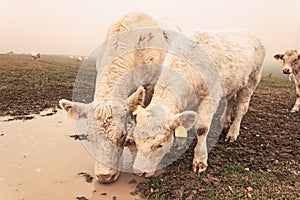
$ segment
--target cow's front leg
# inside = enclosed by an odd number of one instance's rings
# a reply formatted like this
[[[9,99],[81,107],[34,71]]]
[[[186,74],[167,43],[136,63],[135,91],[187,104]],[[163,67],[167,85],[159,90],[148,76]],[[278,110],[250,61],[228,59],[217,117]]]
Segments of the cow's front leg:
[[[206,170],[207,166],[208,166],[207,162],[208,156],[206,141],[207,136],[209,131],[211,122],[214,114],[216,110],[216,106],[214,106],[212,101],[210,100],[204,100],[200,105],[198,109],[199,118],[198,120],[196,138],[197,136],[197,144],[194,150],[193,169],[194,173],[200,173]]]
[[[291,112],[298,112],[300,108],[300,94],[297,94],[297,98],[293,108],[292,108]]]
[[[194,150],[193,169],[194,172],[196,173],[200,173],[206,170],[206,169],[208,165],[207,163],[208,155],[206,142],[206,138],[208,133],[208,127],[203,125],[202,127],[197,129],[197,144]]]

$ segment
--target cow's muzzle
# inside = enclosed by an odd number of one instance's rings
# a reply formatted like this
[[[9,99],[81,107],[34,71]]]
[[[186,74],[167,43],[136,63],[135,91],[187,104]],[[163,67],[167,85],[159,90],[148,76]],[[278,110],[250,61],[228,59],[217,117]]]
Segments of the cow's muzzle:
[[[283,68],[282,71],[284,74],[291,74],[293,72],[288,68]]]

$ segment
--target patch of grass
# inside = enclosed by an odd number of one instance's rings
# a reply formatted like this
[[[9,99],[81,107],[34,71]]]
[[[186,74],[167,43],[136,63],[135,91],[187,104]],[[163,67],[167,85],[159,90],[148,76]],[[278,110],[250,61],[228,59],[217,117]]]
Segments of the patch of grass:
[[[234,165],[230,165],[226,164],[220,168],[210,173],[218,177],[222,177],[219,184],[209,186],[207,189],[209,192],[209,196],[213,199],[250,199],[248,198],[257,199],[288,199],[294,197],[298,195],[300,191],[294,188],[295,182],[291,181],[297,177],[290,174],[284,177],[290,181],[289,184],[282,185],[281,180],[279,180],[276,174],[281,175],[285,172],[286,169],[277,169],[277,171],[271,168],[270,172],[260,171],[250,171],[246,170],[242,167]]]
[[[149,179],[149,183],[153,189],[153,190],[160,189],[164,186],[168,184],[169,180],[168,176],[167,176],[163,178],[154,177],[150,177]]]
[[[165,194],[161,194],[157,193],[154,195],[154,199],[157,200],[171,200],[171,198],[166,196]]]
[[[263,77],[260,82],[259,87],[270,90],[273,89],[283,89],[289,91],[293,90],[294,92],[295,90],[295,86],[294,81],[289,81],[288,78],[275,77],[269,78],[271,77]]]
[[[30,55],[14,55],[10,56],[4,55],[0,55],[0,116],[7,115],[13,115],[13,116],[37,113],[49,107],[54,107],[58,106],[58,102],[60,98],[72,99],[73,85],[75,81],[77,73],[82,63],[73,60],[65,56],[51,56],[43,55],[41,60],[35,61],[31,60]],[[87,78],[88,80],[92,79],[94,74],[91,72]]]

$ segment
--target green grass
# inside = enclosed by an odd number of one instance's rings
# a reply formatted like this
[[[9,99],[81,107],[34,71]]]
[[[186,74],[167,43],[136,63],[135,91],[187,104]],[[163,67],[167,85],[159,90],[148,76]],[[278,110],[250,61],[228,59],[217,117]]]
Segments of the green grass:
[[[276,89],[287,89],[285,90],[289,91],[293,90],[293,93],[295,90],[295,86],[294,81],[288,81],[288,77],[284,78],[280,77],[271,77],[273,78],[267,77],[263,77],[260,82],[259,85],[260,88],[269,90]]]

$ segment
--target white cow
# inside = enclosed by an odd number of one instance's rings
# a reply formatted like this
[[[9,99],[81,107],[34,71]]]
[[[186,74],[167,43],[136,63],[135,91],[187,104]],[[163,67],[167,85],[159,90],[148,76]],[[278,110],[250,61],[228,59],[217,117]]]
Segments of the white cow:
[[[5,54],[10,55],[14,55],[14,52],[10,50],[11,51],[9,51]]]
[[[274,55],[274,58],[279,62],[283,64],[282,72],[285,74],[289,74],[290,76],[288,77],[292,80],[294,80],[296,88],[296,101],[291,111],[292,112],[298,112],[300,108],[300,55],[297,50],[288,50],[283,54],[278,54]]]
[[[30,54],[32,59],[35,60],[40,60],[41,58],[41,54],[38,52],[31,52],[31,54]]]
[[[76,56],[76,60],[80,62],[82,61],[82,57],[78,56],[77,58]]]
[[[69,116],[76,119],[83,118],[87,118],[89,138],[94,148],[94,153],[96,157],[101,157],[100,161],[105,163],[97,163],[95,167],[95,172],[97,180],[102,183],[106,183],[111,182],[117,179],[119,175],[120,163],[119,159],[122,153],[126,136],[125,126],[126,116],[131,113],[137,108],[132,105],[143,104],[139,99],[146,99],[153,90],[153,84],[157,81],[166,52],[162,51],[170,46],[170,39],[167,33],[160,29],[156,21],[149,15],[142,13],[132,13],[125,16],[120,20],[112,25],[109,29],[106,36],[106,41],[103,45],[100,54],[97,59],[97,76],[94,99],[92,103],[87,105],[66,100],[60,100],[60,106],[68,112]],[[141,97],[133,95],[128,98],[131,92],[136,90],[141,85],[145,85],[147,83],[148,90],[141,89],[146,95]]]
[[[195,125],[196,131],[196,136],[198,141],[194,151],[193,168],[194,172],[202,172],[206,170],[208,154],[207,151],[206,138],[209,131],[213,116],[217,108],[222,97],[227,97],[228,103],[226,117],[227,123],[229,126],[233,108],[236,112],[235,118],[226,137],[230,142],[235,141],[239,134],[240,124],[243,117],[246,113],[248,109],[250,98],[261,78],[262,64],[265,54],[265,50],[260,41],[253,35],[245,31],[236,31],[212,33],[214,32],[197,33],[192,36],[194,42],[188,41],[184,41],[175,45],[180,55],[169,54],[164,63],[169,69],[163,70],[155,87],[153,96],[150,104],[144,109],[142,108],[136,111],[136,126],[133,133],[138,152],[134,162],[134,166],[135,172],[139,175],[151,176],[155,171],[159,162],[170,149],[173,143],[175,135],[185,136],[187,131]],[[191,111],[196,106],[197,112]],[[208,54],[210,58],[202,52],[202,50]]]

